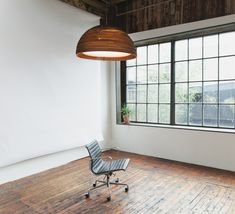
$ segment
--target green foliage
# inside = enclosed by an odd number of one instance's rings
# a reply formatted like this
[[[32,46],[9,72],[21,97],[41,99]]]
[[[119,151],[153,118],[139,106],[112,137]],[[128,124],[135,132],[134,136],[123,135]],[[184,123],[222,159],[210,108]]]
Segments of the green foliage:
[[[194,93],[196,94],[192,94],[191,97],[192,102],[196,102],[195,103],[202,101],[202,93]]]
[[[123,115],[129,115],[131,112],[128,106],[124,104],[121,109],[122,116]]]

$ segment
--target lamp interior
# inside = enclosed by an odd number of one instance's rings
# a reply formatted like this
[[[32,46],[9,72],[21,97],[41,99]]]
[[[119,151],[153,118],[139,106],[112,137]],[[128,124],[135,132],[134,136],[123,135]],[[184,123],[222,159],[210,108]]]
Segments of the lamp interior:
[[[121,52],[113,51],[86,51],[88,52],[83,52],[83,54],[88,56],[95,57],[125,57],[130,55],[130,53]]]

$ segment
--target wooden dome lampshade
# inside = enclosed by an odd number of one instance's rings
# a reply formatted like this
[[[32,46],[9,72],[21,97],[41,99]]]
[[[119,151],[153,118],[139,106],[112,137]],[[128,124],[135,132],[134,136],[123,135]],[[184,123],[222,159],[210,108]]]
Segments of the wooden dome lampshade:
[[[123,31],[118,28],[114,27],[102,26],[97,26],[90,29],[83,34],[80,39],[77,45],[76,54],[78,57],[87,59],[102,60],[121,61],[136,58],[136,49],[133,42],[129,36]]]

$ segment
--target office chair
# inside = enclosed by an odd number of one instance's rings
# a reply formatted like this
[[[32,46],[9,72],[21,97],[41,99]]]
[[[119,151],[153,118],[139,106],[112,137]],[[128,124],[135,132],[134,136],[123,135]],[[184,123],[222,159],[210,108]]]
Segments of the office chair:
[[[109,191],[109,195],[107,198],[108,202],[109,201],[111,200],[111,196],[110,185],[120,185],[125,186],[125,192],[128,192],[129,188],[128,184],[120,183],[118,178],[113,181],[110,181],[111,176],[116,176],[114,172],[123,170],[125,171],[129,163],[129,159],[125,159],[113,160],[109,155],[109,160],[105,160],[105,159],[101,157],[102,151],[96,139],[94,141],[87,145],[86,146],[87,149],[90,157],[91,158],[90,163],[90,169],[92,173],[98,176],[100,175],[104,175],[105,176],[103,180],[96,180],[94,184],[93,183],[93,188],[89,189],[87,193],[85,194],[86,198],[90,198],[90,191],[91,191],[104,186],[108,186],[107,187]],[[96,184],[100,183],[100,185]]]

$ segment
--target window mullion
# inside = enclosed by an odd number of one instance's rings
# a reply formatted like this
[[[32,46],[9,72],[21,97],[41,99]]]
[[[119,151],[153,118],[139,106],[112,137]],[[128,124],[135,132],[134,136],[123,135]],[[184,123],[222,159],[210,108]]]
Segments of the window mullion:
[[[217,93],[217,127],[220,127],[220,34],[218,34],[218,78]]]
[[[175,124],[175,41],[172,41],[171,44],[171,93],[170,110],[170,124],[173,125]]]
[[[204,104],[204,95],[205,91],[204,87],[205,83],[204,76],[204,37],[202,37],[202,45],[201,43],[202,47],[202,110],[201,108],[202,114],[202,119],[201,126],[204,126],[204,116],[205,118],[204,113],[204,109],[205,105]]]
[[[146,52],[146,58],[147,56],[146,63],[147,61],[146,68],[146,103],[145,107],[146,113],[146,122],[148,122],[148,95],[149,97],[148,90],[148,86],[149,88],[148,82],[149,84],[148,75],[148,66],[149,68],[148,64],[148,60],[149,62],[148,57],[149,57],[148,54],[148,47],[147,45]]]

